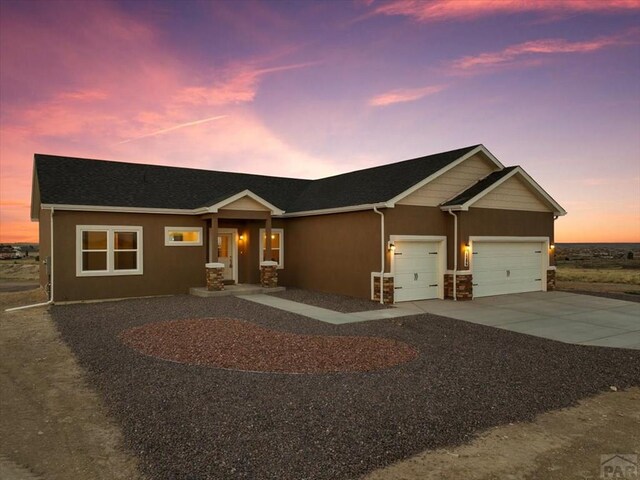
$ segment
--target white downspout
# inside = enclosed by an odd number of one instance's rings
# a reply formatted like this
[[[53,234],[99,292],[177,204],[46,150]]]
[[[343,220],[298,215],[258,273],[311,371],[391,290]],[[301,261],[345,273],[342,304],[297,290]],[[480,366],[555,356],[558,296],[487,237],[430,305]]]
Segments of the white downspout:
[[[53,228],[54,207],[51,207],[50,222],[50,246],[51,252],[50,259],[51,257],[50,272],[51,278],[50,282],[51,286],[50,291],[50,297],[48,301],[40,303],[23,306],[16,307],[5,309],[5,312],[10,312],[25,309],[49,305],[53,303],[54,283],[53,279],[54,279],[53,271],[54,257],[53,250],[54,245]]]
[[[385,258],[385,240],[384,217],[384,213],[379,211],[375,205],[373,207],[373,211],[381,216],[381,260],[380,283],[380,303],[384,304],[383,292],[384,282]]]
[[[450,210],[448,210],[448,213],[454,216],[454,254],[453,277],[453,283],[452,287],[453,295],[453,300],[457,302],[457,273],[456,275],[457,269],[458,243],[458,219],[457,215]]]

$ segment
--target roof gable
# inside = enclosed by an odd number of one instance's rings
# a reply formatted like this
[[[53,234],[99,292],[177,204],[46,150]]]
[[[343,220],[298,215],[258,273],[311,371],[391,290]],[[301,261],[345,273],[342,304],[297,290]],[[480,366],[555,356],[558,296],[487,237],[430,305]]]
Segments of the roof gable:
[[[466,211],[472,206],[483,208],[495,208],[519,210],[550,211],[557,215],[565,215],[566,211],[519,166],[512,166],[489,174],[478,182],[441,205],[442,210],[459,210]],[[501,187],[505,195],[502,199],[497,194]]]
[[[429,178],[480,146],[472,146],[460,149],[399,162],[352,172],[316,180],[309,184],[298,198],[286,209],[288,214],[299,212],[307,212],[317,210],[332,209],[349,206],[369,205],[389,202],[418,184],[425,178]]]
[[[245,190],[234,195],[228,197],[207,207],[208,212],[217,213],[220,209],[237,210],[251,210],[270,211],[272,215],[281,215],[285,212],[264,199],[255,194],[249,190]]]
[[[406,205],[427,206],[438,206],[444,201],[448,200],[452,196],[465,189],[492,172],[501,168],[480,152],[477,152],[459,162],[457,160],[454,166],[448,169],[444,172],[432,177],[428,182],[421,182],[422,186],[407,194],[402,195],[400,199],[396,201],[396,204]]]

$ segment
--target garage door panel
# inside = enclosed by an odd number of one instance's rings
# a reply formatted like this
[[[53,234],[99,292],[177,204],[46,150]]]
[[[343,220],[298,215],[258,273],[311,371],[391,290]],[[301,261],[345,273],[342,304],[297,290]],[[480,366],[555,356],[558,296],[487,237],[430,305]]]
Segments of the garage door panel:
[[[409,288],[395,289],[394,292],[396,302],[408,301],[412,301],[425,299],[438,298],[438,287],[436,286],[431,287],[427,287],[415,288]]]
[[[434,298],[438,297],[442,274],[439,271],[439,257],[438,252],[439,246],[437,242],[427,242],[413,241],[409,242],[395,241],[396,248],[394,254],[394,293],[396,302]]]
[[[424,272],[429,271],[433,271],[437,269],[437,262],[430,258],[426,257],[413,257],[415,258],[407,257],[395,257],[395,268],[396,272],[411,272],[420,271]]]
[[[473,296],[476,297],[543,290],[542,278],[543,244],[539,242],[494,242],[488,243],[474,242],[473,263]]]

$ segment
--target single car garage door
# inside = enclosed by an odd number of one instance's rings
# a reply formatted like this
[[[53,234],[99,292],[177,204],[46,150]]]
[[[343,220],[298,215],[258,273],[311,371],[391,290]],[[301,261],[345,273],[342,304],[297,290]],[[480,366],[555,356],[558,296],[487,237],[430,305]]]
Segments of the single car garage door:
[[[473,278],[473,297],[529,292],[543,290],[543,259],[545,242],[473,242],[472,270]]]
[[[404,241],[395,242],[394,260],[394,302],[438,298],[440,282],[442,281],[442,276],[439,271],[439,242]]]

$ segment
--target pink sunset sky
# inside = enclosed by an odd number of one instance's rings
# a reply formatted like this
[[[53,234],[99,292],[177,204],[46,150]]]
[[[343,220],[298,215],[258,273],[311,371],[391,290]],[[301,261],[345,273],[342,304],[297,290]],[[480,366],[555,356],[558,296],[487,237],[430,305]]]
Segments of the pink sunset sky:
[[[38,242],[37,225],[29,217],[33,154],[39,153],[307,178],[315,178],[481,143],[507,165],[521,165],[570,213],[556,222],[556,242],[640,242],[640,0],[561,0],[530,2],[517,0],[265,1],[0,1],[0,242]]]

